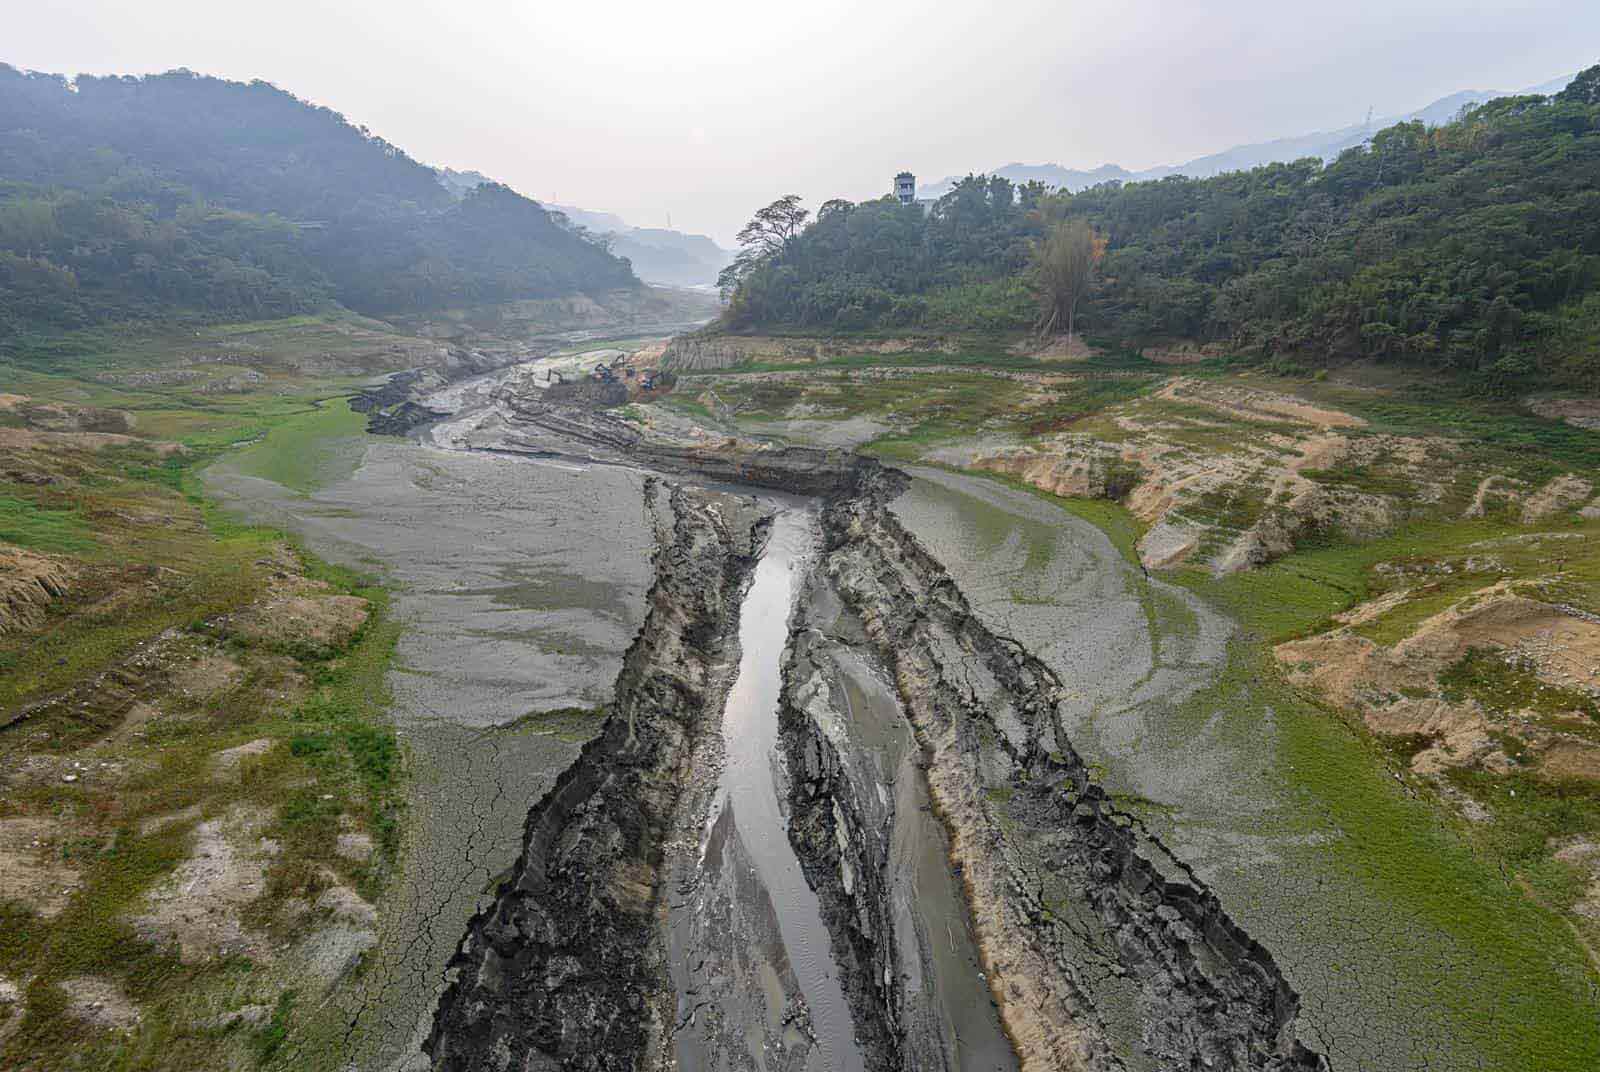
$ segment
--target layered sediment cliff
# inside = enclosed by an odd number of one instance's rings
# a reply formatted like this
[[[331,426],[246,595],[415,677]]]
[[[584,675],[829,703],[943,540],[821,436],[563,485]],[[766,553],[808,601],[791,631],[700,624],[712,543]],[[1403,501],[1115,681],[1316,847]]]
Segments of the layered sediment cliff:
[[[950,832],[952,862],[965,881],[988,980],[1024,1069],[1315,1069],[1326,1065],[1293,1036],[1299,1002],[1267,951],[1232,921],[1214,894],[1107,797],[1060,729],[1061,683],[1049,669],[1015,643],[984,628],[940,566],[897,523],[885,503],[899,489],[892,474],[878,471],[824,509],[822,570],[864,627],[866,644],[890,671],[923,753],[931,796]],[[871,1013],[890,1034],[899,1034],[905,994],[895,981],[905,973],[874,875],[886,865],[886,845],[865,814],[863,786],[849,782],[846,765],[792,686],[787,719],[793,780],[794,837],[841,929],[835,938],[877,997]]]

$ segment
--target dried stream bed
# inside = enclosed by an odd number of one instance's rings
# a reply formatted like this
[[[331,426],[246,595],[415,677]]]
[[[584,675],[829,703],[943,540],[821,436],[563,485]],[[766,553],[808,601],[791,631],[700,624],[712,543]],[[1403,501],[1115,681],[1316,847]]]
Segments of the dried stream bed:
[[[1263,846],[1255,829],[1281,802],[1219,792],[1182,759],[1213,738],[1216,720],[1176,733],[1166,723],[1221,669],[1229,625],[1174,593],[1144,590],[1100,534],[1029,497],[932,471],[910,481],[838,451],[699,452],[640,444],[613,430],[591,437],[582,414],[546,414],[514,397],[527,375],[503,374],[451,389],[455,413],[413,443],[373,443],[351,478],[305,500],[219,469],[212,486],[302,532],[322,554],[384,564],[402,581],[413,622],[396,680],[401,722],[422,773],[408,872],[371,969],[348,994],[355,1067],[793,1069],[1318,1068],[1317,1048],[1379,1040],[1352,1068],[1410,1068],[1424,1042],[1363,989],[1351,1004],[1320,970],[1333,943],[1259,893],[1295,864],[1293,837]],[[570,734],[539,733],[537,712],[602,706],[611,717],[581,752]],[[1236,747],[1205,770],[1226,776]],[[1319,1000],[1303,1017],[1299,990]]]

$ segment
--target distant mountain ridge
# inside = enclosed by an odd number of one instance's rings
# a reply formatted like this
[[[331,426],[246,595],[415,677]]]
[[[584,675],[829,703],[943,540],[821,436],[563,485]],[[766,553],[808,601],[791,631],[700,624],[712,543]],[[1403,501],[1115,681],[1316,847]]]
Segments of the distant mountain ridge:
[[[1125,182],[1155,180],[1174,175],[1202,178],[1277,162],[1288,162],[1312,156],[1329,161],[1345,150],[1361,144],[1377,131],[1400,122],[1421,121],[1432,127],[1449,121],[1464,108],[1514,94],[1498,91],[1464,90],[1442,97],[1424,107],[1405,114],[1374,118],[1370,121],[1330,131],[1320,131],[1234,147],[1179,164],[1134,171],[1109,163],[1093,169],[1074,169],[1055,164],[1008,164],[987,172],[1021,183],[1038,180],[1049,186],[1076,192],[1109,181]],[[960,176],[951,176],[918,187],[918,198],[935,199],[951,190]],[[1575,75],[1568,75],[1522,90],[1515,95],[1549,95],[1562,91]]]
[[[544,207],[565,216],[568,222],[593,234],[610,236],[612,253],[630,260],[635,273],[646,282],[683,287],[702,287],[714,284],[721,269],[733,259],[733,253],[718,246],[709,236],[680,232],[672,229],[636,227],[613,213],[548,202]],[[438,168],[439,181],[457,197],[464,196],[481,184],[496,181],[478,172]]]

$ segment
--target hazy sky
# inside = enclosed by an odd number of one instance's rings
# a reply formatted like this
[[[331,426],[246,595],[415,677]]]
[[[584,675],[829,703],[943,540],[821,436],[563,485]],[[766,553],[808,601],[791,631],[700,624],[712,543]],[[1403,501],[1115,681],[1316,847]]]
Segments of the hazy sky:
[[[1600,3],[1595,0],[1323,0],[1007,0],[764,3],[759,0],[581,0],[557,4],[511,0],[82,0],[50,4],[6,0],[0,60],[22,68],[69,73],[145,73],[180,67],[237,79],[261,78],[366,125],[426,163],[483,171],[534,197],[616,212],[634,223],[710,233],[726,244],[752,209],[785,192],[801,193],[812,206],[833,195],[859,199],[887,192],[893,173],[908,167],[923,180],[1020,161],[1087,167],[1110,161],[1132,168],[1176,162],[1235,144],[1356,124],[1374,104],[1379,114],[1407,111],[1458,89],[1520,89],[1600,61]]]

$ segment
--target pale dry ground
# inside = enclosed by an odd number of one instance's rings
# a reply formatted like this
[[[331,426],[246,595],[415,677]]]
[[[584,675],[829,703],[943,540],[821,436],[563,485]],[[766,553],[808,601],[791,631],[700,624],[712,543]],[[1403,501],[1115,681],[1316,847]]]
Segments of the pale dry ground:
[[[1554,776],[1600,777],[1600,746],[1583,734],[1591,721],[1581,710],[1570,713],[1571,729],[1564,730],[1530,714],[1499,719],[1474,699],[1452,702],[1439,695],[1439,675],[1473,649],[1490,649],[1510,655],[1548,687],[1600,696],[1600,623],[1517,593],[1515,582],[1500,582],[1477,591],[1420,623],[1410,635],[1388,647],[1352,631],[1350,627],[1374,621],[1406,600],[1404,590],[1353,609],[1339,628],[1307,639],[1281,644],[1274,650],[1292,682],[1313,688],[1340,706],[1359,713],[1370,729],[1383,736],[1420,735],[1433,742],[1414,755],[1410,767],[1419,774],[1435,774],[1449,767],[1477,765],[1505,774],[1514,763],[1494,733],[1518,737],[1516,764],[1531,765]]]
[[[1480,517],[1489,509],[1513,511],[1531,524],[1571,510],[1600,514],[1593,474],[1565,473],[1535,487],[1486,469],[1461,440],[1370,433],[1363,418],[1282,393],[1234,383],[1178,376],[1148,397],[1114,405],[1072,430],[1022,439],[959,441],[930,450],[925,457],[936,463],[1003,474],[1050,493],[1070,497],[1105,497],[1119,477],[1128,484],[1123,500],[1147,530],[1138,548],[1146,567],[1203,566],[1218,576],[1251,568],[1287,555],[1307,536],[1328,531],[1353,540],[1393,530],[1403,519],[1423,513],[1443,516]],[[1469,502],[1460,502],[1468,484],[1476,486]]]

